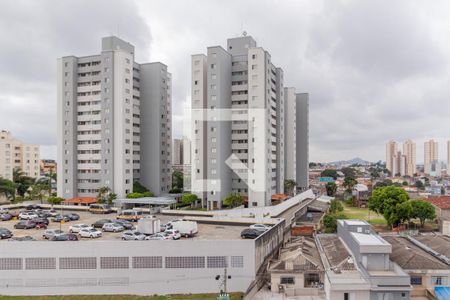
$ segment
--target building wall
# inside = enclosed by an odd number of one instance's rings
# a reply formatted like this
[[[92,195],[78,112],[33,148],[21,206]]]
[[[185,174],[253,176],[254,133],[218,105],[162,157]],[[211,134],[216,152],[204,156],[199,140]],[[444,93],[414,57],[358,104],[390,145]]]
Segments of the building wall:
[[[306,189],[309,185],[309,94],[305,93],[296,94],[296,174],[297,188]]]
[[[27,175],[34,178],[38,178],[40,175],[40,150],[38,145],[24,144],[12,136],[10,132],[4,131],[0,131],[0,177],[11,180],[13,179],[13,169],[19,169]]]
[[[215,241],[201,240],[182,240],[178,241],[88,241],[74,243],[70,242],[52,243],[41,241],[14,243],[4,243],[0,245],[2,268],[0,272],[0,294],[5,295],[57,295],[130,294],[147,295],[162,294],[217,293],[221,289],[215,279],[216,275],[222,275],[225,267],[231,277],[226,284],[229,292],[244,292],[255,277],[254,257],[255,253],[254,241],[248,240]],[[183,249],[182,254],[179,249]]]
[[[434,163],[438,163],[438,142],[433,140],[430,140],[424,143],[424,170],[426,174],[430,174],[432,171],[432,164]]]
[[[285,137],[285,145],[284,149],[285,155],[285,179],[291,179],[295,181],[297,177],[296,174],[296,99],[295,88],[290,87],[288,88],[284,88],[285,110],[284,108],[285,124],[285,128],[286,132]]]
[[[171,188],[171,155],[172,149],[171,116],[171,76],[167,70],[167,66],[161,63],[140,64],[140,69],[141,103],[140,108],[142,117],[140,126],[141,134],[141,183],[157,195],[168,193]]]
[[[393,158],[396,153],[397,153],[397,143],[394,141],[389,141],[386,145],[386,168],[392,173],[393,173],[394,169],[394,162]],[[395,174],[391,174],[394,175],[396,175]]]
[[[404,142],[403,147],[403,154],[405,155],[406,159],[406,168],[405,166],[406,171],[406,175],[413,177],[416,172],[416,143],[410,140],[408,140]]]

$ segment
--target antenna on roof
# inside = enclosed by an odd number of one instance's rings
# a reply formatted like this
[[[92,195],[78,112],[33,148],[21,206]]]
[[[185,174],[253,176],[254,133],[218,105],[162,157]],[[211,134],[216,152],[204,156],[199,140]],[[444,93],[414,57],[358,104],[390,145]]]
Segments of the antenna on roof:
[[[243,31],[242,34],[242,36],[245,36],[243,37],[247,36],[247,32],[245,31]]]

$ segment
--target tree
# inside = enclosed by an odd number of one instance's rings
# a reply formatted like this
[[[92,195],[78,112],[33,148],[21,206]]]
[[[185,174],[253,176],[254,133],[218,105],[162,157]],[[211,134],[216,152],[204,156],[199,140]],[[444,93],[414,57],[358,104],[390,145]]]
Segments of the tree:
[[[130,193],[126,195],[126,198],[131,199],[141,198],[146,197],[154,197],[154,193],[148,191],[146,192],[140,193],[136,192]]]
[[[369,209],[382,215],[390,226],[398,226],[402,222],[407,220],[411,217],[412,209],[408,194],[401,188],[393,186],[389,186],[385,187],[380,187],[374,190],[371,197],[369,199]]]
[[[182,203],[186,204],[190,204],[195,203],[198,199],[197,195],[193,194],[183,194],[181,199]]]
[[[237,193],[232,193],[223,199],[223,204],[228,207],[236,207],[244,204],[244,200],[241,194]]]
[[[9,201],[13,202],[15,199],[16,189],[16,185],[13,181],[0,177],[0,194],[4,195]]]
[[[426,220],[434,220],[436,217],[435,209],[432,204],[426,201],[418,199],[419,200],[411,200],[412,210],[411,218],[416,218],[420,220],[421,227],[424,227],[425,221]]]
[[[344,178],[344,182],[343,185],[346,189],[346,191],[350,193],[355,185],[357,184],[357,182],[355,178],[351,176],[347,176]]]
[[[47,186],[46,184],[38,183],[36,183],[29,188],[28,193],[28,198],[32,200],[39,200],[42,204],[44,197],[45,199],[45,193],[48,191]]]
[[[325,233],[332,233],[336,232],[337,228],[337,220],[340,219],[345,219],[347,218],[344,214],[340,213],[337,214],[333,213],[328,213],[330,214],[326,214],[323,219],[323,224],[325,228]]]
[[[109,194],[107,198],[107,202],[110,206],[111,205],[113,204],[113,200],[117,199],[117,194],[112,192],[110,193]]]
[[[380,187],[392,186],[393,184],[392,180],[388,179],[385,179],[385,180],[377,182],[376,184],[375,182],[374,189],[376,189]]]
[[[337,189],[337,185],[333,182],[328,182],[325,187],[326,187],[327,196],[335,196]]]
[[[31,186],[36,183],[34,178],[25,175],[25,173],[19,168],[15,168],[13,171],[13,182],[16,184],[17,194],[23,198],[28,191]]]
[[[183,188],[183,174],[181,171],[175,170],[172,174],[172,189],[182,190]]]
[[[149,190],[138,181],[136,179],[133,183],[133,192],[140,193],[148,192]]]
[[[284,182],[284,187],[285,193],[291,196],[293,196],[293,193],[296,186],[296,182],[294,180],[290,179],[285,179]]]
[[[332,200],[330,203],[330,211],[331,213],[335,213],[343,211],[344,208],[343,207],[341,202],[337,200]]]
[[[111,193],[111,189],[108,187],[104,186],[104,187],[99,188],[97,196],[97,202],[100,203],[106,203],[108,200],[109,194]]]
[[[351,167],[345,167],[341,169],[341,172],[344,173],[345,177],[351,177],[356,178],[357,176],[357,170]]]
[[[50,203],[53,207],[53,205],[57,205],[61,204],[64,200],[65,199],[61,197],[51,196],[47,199],[48,203]]]
[[[321,177],[331,177],[335,179],[336,180],[338,176],[337,171],[333,169],[325,169],[325,170],[321,172]]]

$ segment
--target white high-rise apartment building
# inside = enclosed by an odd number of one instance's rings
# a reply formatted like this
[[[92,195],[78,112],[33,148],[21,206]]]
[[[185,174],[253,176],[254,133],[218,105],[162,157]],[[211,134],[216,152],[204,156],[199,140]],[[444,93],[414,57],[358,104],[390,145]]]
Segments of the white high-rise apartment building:
[[[392,176],[405,176],[406,174],[406,156],[404,155],[402,155],[401,151],[399,151],[393,156],[392,161],[393,159],[393,167]]]
[[[174,167],[183,165],[183,157],[184,159],[183,150],[183,140],[181,139],[174,139],[173,142],[172,159],[172,163]]]
[[[416,143],[411,140],[406,140],[403,144],[403,154],[405,157],[405,175],[412,177],[413,177],[416,172]]]
[[[397,142],[396,142],[392,140],[386,144],[386,169],[390,171],[392,176],[393,176],[396,174],[392,171],[394,171],[394,162],[393,158],[395,154],[399,151],[398,150]]]
[[[20,169],[27,176],[38,178],[40,175],[40,147],[37,145],[25,144],[14,138],[9,131],[2,130],[0,133],[0,177],[11,180],[13,179],[13,171],[16,169]]]
[[[164,64],[160,63],[137,64],[134,59],[134,46],[113,36],[102,38],[102,50],[100,54],[80,57],[68,56],[58,59],[58,173],[58,195],[65,198],[96,195],[100,187],[108,187],[121,198],[132,191],[134,180],[138,180],[156,194],[167,193],[171,187],[171,76]]]
[[[438,164],[438,142],[432,139],[424,143],[424,170],[425,174],[429,174],[433,173],[434,166]]]
[[[192,138],[192,169],[191,173],[192,189],[202,198],[208,209],[222,208],[222,200],[231,193],[239,193],[248,198],[249,207],[270,205],[272,194],[283,193],[286,167],[285,148],[286,131],[295,128],[292,124],[286,125],[286,105],[283,84],[283,71],[272,63],[269,53],[256,45],[256,41],[250,36],[227,39],[227,49],[218,46],[208,47],[206,55],[201,54],[192,56],[192,103],[193,115]],[[295,164],[293,152],[290,152],[291,161]],[[288,142],[293,146],[294,138]],[[294,176],[291,169],[289,175]]]

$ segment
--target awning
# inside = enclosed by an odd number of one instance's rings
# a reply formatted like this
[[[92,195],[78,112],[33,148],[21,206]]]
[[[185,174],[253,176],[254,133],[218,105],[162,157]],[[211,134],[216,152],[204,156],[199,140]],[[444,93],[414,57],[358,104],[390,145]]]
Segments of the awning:
[[[450,299],[450,287],[448,286],[435,286],[434,289],[435,295],[438,300],[446,300]]]
[[[69,199],[68,199],[64,201],[64,204],[90,204],[97,203],[97,199],[94,197],[77,197]]]

